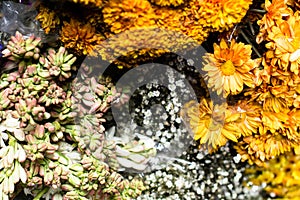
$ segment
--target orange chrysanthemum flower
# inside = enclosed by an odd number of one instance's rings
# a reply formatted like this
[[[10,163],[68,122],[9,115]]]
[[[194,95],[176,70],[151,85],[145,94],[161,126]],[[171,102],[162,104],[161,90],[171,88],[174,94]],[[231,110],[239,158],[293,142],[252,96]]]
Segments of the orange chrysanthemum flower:
[[[186,24],[186,26],[182,23],[184,11],[180,8],[172,8],[155,6],[144,0],[135,1],[135,3],[129,3],[133,0],[121,1],[113,0],[105,6],[103,11],[104,15],[104,20],[108,25],[113,33],[107,34],[108,40],[104,43],[102,43],[98,51],[104,60],[116,60],[115,57],[120,58],[116,63],[120,68],[124,67],[134,67],[137,63],[144,62],[155,57],[157,57],[167,52],[175,52],[193,48],[199,45],[208,35],[203,29],[196,26],[194,28],[193,24]],[[137,23],[137,20],[146,20],[145,22]]]
[[[256,39],[257,43],[261,43],[265,38],[268,33],[271,32],[271,28],[275,25],[277,20],[281,20],[282,18],[287,16],[292,15],[293,11],[287,5],[287,1],[285,0],[273,0],[272,3],[268,0],[266,0],[264,6],[265,4],[265,9],[267,12],[263,17],[262,19],[257,21],[257,22],[260,27],[260,31],[258,34]]]
[[[86,5],[92,5],[96,7],[100,8],[106,3],[104,2],[108,2],[105,0],[69,0],[72,1],[75,3],[78,3]]]
[[[97,48],[97,52],[101,55],[102,59],[108,61],[113,62],[118,65],[119,68],[126,67],[131,68],[142,62],[144,63],[167,52],[178,52],[184,49],[190,49],[194,47],[200,45],[191,38],[185,35],[172,30],[168,30],[161,28],[136,28],[134,29],[125,31],[119,34],[113,35],[106,40],[101,43]]]
[[[182,8],[182,7],[177,8],[161,7],[155,6],[153,7],[156,17],[156,24],[157,26],[165,29],[174,31],[185,35],[196,41],[197,43],[201,44],[208,36],[210,30],[206,28],[201,24],[200,24],[193,14],[191,9],[186,7]]]
[[[233,140],[231,141],[237,142],[237,140],[240,136],[240,134],[234,123],[240,116],[231,116],[231,113],[226,110],[227,104],[215,105],[210,101],[205,100],[207,99],[203,99],[199,104],[194,101],[187,103],[182,111],[182,114],[188,123],[194,135],[194,140],[200,140],[200,144],[206,144],[211,150],[215,150],[219,147],[225,145],[228,140]]]
[[[149,1],[157,5],[162,6],[175,6],[175,7],[183,4],[186,0],[151,0]]]
[[[250,4],[252,4],[252,0],[243,0],[239,1],[233,0],[205,0],[201,1],[197,0],[192,0],[189,4],[188,10],[192,10],[193,14],[197,20],[201,25],[210,29],[213,31],[218,31],[227,30],[232,27],[236,24],[240,22],[242,18],[246,15],[246,13],[249,8]]]
[[[155,17],[151,4],[146,0],[111,0],[105,6],[102,11],[103,15],[104,21],[110,28],[113,33],[119,33],[132,28],[133,27],[150,27],[156,24],[154,19]]]
[[[60,38],[66,48],[69,48],[73,50],[79,55],[87,55],[96,56],[97,54],[94,50],[100,43],[102,41],[105,39],[102,35],[96,32],[95,28],[90,25],[89,23],[85,24],[83,24],[76,20],[72,19],[71,19],[70,23],[66,22],[64,22],[62,29]]]
[[[209,29],[203,27],[203,25],[199,24],[197,19],[193,16],[192,12],[193,11],[186,8],[177,8],[161,7],[155,6],[153,7],[156,19],[156,25],[161,28],[176,32],[181,33],[189,37],[199,44],[201,44],[207,38],[209,33]]]
[[[208,80],[208,86],[219,94],[224,93],[224,96],[228,96],[230,94],[235,95],[240,93],[244,89],[244,84],[250,87],[254,87],[254,76],[250,71],[258,66],[261,60],[252,60],[251,57],[252,50],[250,45],[246,45],[242,43],[237,43],[233,40],[229,47],[226,42],[222,39],[220,45],[214,44],[214,54],[207,53],[204,57],[205,64],[204,65],[203,70],[207,72],[205,79]]]
[[[41,26],[44,30],[47,35],[51,30],[56,28],[56,26],[60,24],[60,20],[59,18],[54,11],[52,11],[47,8],[43,6],[42,5],[39,9],[39,13],[36,17],[36,18],[41,24]]]
[[[268,39],[270,42],[265,46],[270,50],[266,54],[266,58],[271,60],[272,65],[278,65],[280,69],[285,70],[289,70],[297,75],[299,74],[300,52],[300,12],[296,11],[293,16],[292,14],[286,21],[284,20],[280,21],[277,26],[273,26],[271,30],[268,34]]]

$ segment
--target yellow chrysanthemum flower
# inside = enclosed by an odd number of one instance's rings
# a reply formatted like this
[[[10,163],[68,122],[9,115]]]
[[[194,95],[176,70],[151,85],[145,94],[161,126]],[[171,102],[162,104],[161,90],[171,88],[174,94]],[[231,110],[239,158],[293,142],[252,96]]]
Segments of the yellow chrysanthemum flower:
[[[233,116],[226,109],[228,104],[215,105],[210,101],[205,100],[207,99],[203,99],[199,104],[194,101],[188,102],[184,107],[181,113],[189,124],[192,131],[194,135],[194,140],[200,140],[200,144],[204,144],[208,145],[209,149],[214,150],[218,149],[220,146],[224,146],[229,139],[237,143],[237,139],[240,137],[240,133],[233,122],[239,119],[239,115]]]
[[[246,45],[242,43],[237,43],[233,40],[229,47],[226,42],[222,38],[220,45],[214,44],[214,53],[212,54],[209,53],[204,56],[204,65],[203,70],[207,72],[205,79],[208,80],[208,86],[219,94],[223,93],[225,97],[230,94],[235,95],[240,93],[244,89],[244,84],[250,87],[254,87],[254,77],[252,72],[249,72],[258,66],[261,60],[252,60],[251,57],[252,50],[250,45]]]
[[[261,105],[257,103],[249,102],[245,100],[241,101],[240,99],[234,106],[227,107],[230,112],[231,117],[233,117],[237,114],[238,119],[233,122],[238,129],[242,136],[249,136],[258,132],[259,127],[263,126],[262,125],[261,117],[261,113],[260,115],[262,109]]]
[[[56,28],[56,26],[60,24],[60,20],[59,18],[54,11],[52,11],[49,9],[43,6],[42,5],[39,9],[39,12],[36,18],[41,24],[41,26],[44,30],[47,35],[51,30]]]
[[[268,111],[261,111],[261,119],[262,125],[258,129],[258,134],[254,134],[254,135],[243,138],[243,141],[239,143],[236,147],[238,153],[242,155],[242,161],[248,160],[250,164],[254,163],[258,165],[263,166],[265,161],[271,159],[284,153],[290,151],[295,147],[300,146],[300,134],[298,130],[300,123],[299,116],[300,118],[300,110],[295,109],[291,110],[287,109],[279,113]]]
[[[300,52],[300,13],[298,10],[286,20],[281,20],[277,25],[272,27],[271,32],[268,33],[268,40],[271,41],[265,45],[269,50],[266,54],[266,59],[270,59],[272,65],[278,65],[279,68],[283,70],[289,70],[297,75],[299,74]]]
[[[279,113],[264,111],[262,111],[262,121],[263,125],[264,126],[259,129],[259,133],[263,135],[270,132],[271,133],[275,136],[279,134],[284,137],[292,143],[296,144],[300,144],[300,131],[299,133],[298,128],[300,125],[300,110],[297,109],[289,110],[288,109],[284,112]]]
[[[189,4],[189,9],[193,11],[194,15],[198,20],[200,24],[208,28],[213,30],[211,31],[220,31],[227,30],[232,27],[236,24],[240,22],[242,18],[246,15],[246,13],[249,8],[250,4],[252,4],[252,0],[243,0],[239,1],[233,0],[201,0],[203,1],[195,0],[191,0]]]
[[[279,113],[267,111],[262,111],[262,121],[264,126],[259,130],[260,134],[264,134],[268,132],[270,132],[274,134],[277,134],[278,130],[280,130],[284,129],[284,125],[287,121],[289,118],[288,114],[285,112],[281,112]],[[286,111],[288,110],[287,108]]]
[[[292,105],[294,101],[292,96],[290,95],[285,98],[280,96],[276,97],[272,92],[272,86],[270,86],[266,84],[262,84],[262,85],[256,88],[252,88],[246,91],[244,95],[246,96],[250,95],[251,96],[251,100],[253,100],[261,104],[262,104],[264,110],[279,113],[284,111],[289,108],[288,107]],[[279,89],[283,89],[280,91],[286,92],[287,87],[277,88]]]
[[[249,164],[255,164],[259,166],[264,166],[266,161],[276,157],[277,156],[286,152],[291,151],[292,147],[294,143],[283,136],[279,134],[275,136],[272,134],[267,134],[263,135],[256,135],[250,136],[243,138],[243,141],[238,143],[235,147],[237,151],[237,153],[241,155],[242,159],[242,161],[248,161]]]
[[[295,9],[296,10],[300,10],[300,1],[298,0],[289,0],[294,2],[293,3],[292,5]],[[300,196],[300,195],[299,194],[299,196]]]
[[[257,23],[260,27],[260,30],[256,38],[257,43],[261,43],[265,38],[270,31],[271,33],[271,28],[275,25],[277,20],[281,20],[282,18],[287,16],[292,15],[293,12],[292,9],[287,6],[287,1],[285,0],[272,0],[272,4],[269,0],[266,0],[264,5],[267,12],[263,17],[263,18],[257,21]]]
[[[300,183],[300,156],[296,155],[290,152],[277,158],[273,159],[266,163],[264,167],[257,167],[246,169],[246,173],[249,174],[249,181],[256,185],[267,184],[267,185],[264,189],[268,194],[273,193],[273,195],[276,195],[276,199],[299,199],[300,195],[300,189],[299,191]]]
[[[150,2],[160,6],[176,6],[174,7],[181,5],[186,1],[184,0],[150,0]]]
[[[299,0],[284,0],[288,3],[286,4],[291,7],[297,9],[295,8],[299,8],[300,2]]]
[[[293,109],[287,113],[288,115],[288,119],[285,123],[284,125],[285,127],[285,132],[283,132],[283,135],[289,139],[289,140],[293,141],[296,145],[300,144],[300,133],[298,129],[299,129],[300,125],[300,110],[295,108],[296,109]]]
[[[274,71],[276,68],[275,67],[268,64],[266,64],[266,62],[264,58],[262,58],[262,62],[263,68],[256,67],[258,68],[253,69],[254,78],[254,82],[255,86],[261,86],[264,82],[264,84],[269,83],[270,83],[271,76]]]
[[[299,99],[300,89],[300,77],[294,73],[289,71],[285,71],[276,66],[267,63],[263,61],[263,69],[257,69],[253,70],[255,83],[257,87],[255,88],[246,89],[244,95],[247,96],[251,96],[251,100],[257,101],[262,104],[265,111],[269,111],[279,113],[285,111],[293,106],[299,109],[299,103],[300,97]]]
[[[83,24],[78,21],[74,19],[71,19],[70,23],[66,22],[64,22],[64,24],[62,28],[60,38],[66,48],[69,48],[73,50],[79,55],[87,55],[96,56],[97,54],[94,50],[100,43],[102,41],[105,39],[101,34],[97,33],[95,28],[90,25],[89,23],[85,24]]]

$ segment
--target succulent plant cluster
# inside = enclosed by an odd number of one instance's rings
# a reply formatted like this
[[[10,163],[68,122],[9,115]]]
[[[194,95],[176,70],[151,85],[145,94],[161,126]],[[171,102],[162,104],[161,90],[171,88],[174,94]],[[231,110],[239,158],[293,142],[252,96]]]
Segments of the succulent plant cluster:
[[[116,198],[127,199],[137,196],[143,189],[143,184],[138,180],[128,181],[110,167],[111,163],[118,161],[110,157],[111,151],[117,154],[115,142],[106,141],[103,115],[109,108],[112,102],[120,95],[112,84],[110,79],[104,78],[94,79],[84,75],[81,80],[71,78],[76,69],[76,58],[73,54],[69,54],[64,47],[52,48],[42,47],[41,39],[33,36],[26,38],[18,31],[8,43],[7,47],[2,52],[3,56],[6,61],[5,69],[9,67],[10,71],[1,75],[1,102],[0,167],[1,171],[0,186],[0,200],[12,199],[19,192],[23,190],[37,199],[43,198],[48,199],[97,199]]]

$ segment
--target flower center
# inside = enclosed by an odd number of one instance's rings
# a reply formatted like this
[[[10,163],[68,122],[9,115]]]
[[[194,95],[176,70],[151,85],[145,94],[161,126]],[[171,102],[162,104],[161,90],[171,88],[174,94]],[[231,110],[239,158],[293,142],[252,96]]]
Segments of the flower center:
[[[222,64],[220,70],[221,68],[222,73],[227,76],[233,75],[235,72],[235,67],[232,62],[231,60],[227,60],[226,62]]]

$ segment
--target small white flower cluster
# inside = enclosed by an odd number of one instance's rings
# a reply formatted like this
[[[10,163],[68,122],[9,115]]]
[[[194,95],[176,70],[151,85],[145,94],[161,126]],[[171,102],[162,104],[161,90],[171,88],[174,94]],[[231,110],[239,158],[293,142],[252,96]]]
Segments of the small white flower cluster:
[[[193,199],[197,199],[197,194],[194,187],[194,179],[200,174],[204,175],[204,172],[200,170],[200,166],[193,162],[187,162],[178,158],[177,160],[169,164],[165,169],[154,172],[145,176],[145,184],[147,189],[144,195],[138,197],[138,200],[147,199],[171,199],[169,200],[186,199],[188,200]]]
[[[184,154],[181,158],[183,159],[175,159],[164,169],[155,172],[149,173],[144,176],[145,184],[147,191],[141,196],[137,200],[148,199],[168,199],[172,200],[183,199],[189,200],[196,199],[255,199],[260,200],[262,199],[261,195],[262,187],[259,187],[251,185],[245,186],[242,184],[245,167],[245,163],[235,162],[232,154],[230,151],[230,144],[223,147],[217,152],[213,154],[207,154],[207,152],[197,150],[197,146],[195,142]]]
[[[181,108],[190,98],[190,90],[188,90],[185,81],[185,75],[177,75],[171,68],[166,70],[167,75],[162,75],[168,79],[163,81],[165,85],[159,84],[159,81],[153,81],[145,85],[145,87],[138,88],[135,94],[130,99],[141,99],[135,106],[133,116],[140,123],[139,125],[143,127],[145,131],[141,133],[150,137],[157,143],[156,147],[158,151],[162,152],[163,155],[168,157],[180,156],[183,151],[182,149],[188,146],[189,143],[192,139],[182,122],[180,115]],[[161,77],[157,77],[157,80],[162,79]]]

